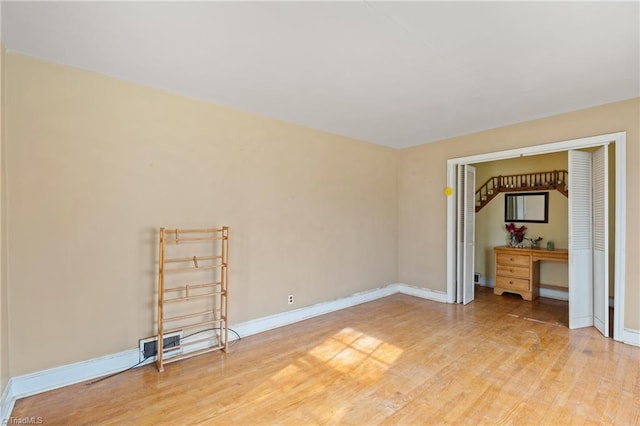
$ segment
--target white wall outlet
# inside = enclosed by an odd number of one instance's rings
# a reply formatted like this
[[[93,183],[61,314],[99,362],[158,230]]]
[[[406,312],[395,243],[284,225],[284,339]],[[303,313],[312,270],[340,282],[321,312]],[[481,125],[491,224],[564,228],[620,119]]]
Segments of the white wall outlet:
[[[290,294],[289,296],[288,294],[288,304],[290,304],[290,305],[294,303],[294,295]]]

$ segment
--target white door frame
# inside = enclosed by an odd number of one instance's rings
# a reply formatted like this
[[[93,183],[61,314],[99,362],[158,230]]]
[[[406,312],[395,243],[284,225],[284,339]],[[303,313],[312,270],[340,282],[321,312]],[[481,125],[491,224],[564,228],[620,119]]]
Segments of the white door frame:
[[[478,163],[518,157],[542,154],[599,146],[611,143],[615,143],[615,232],[614,289],[615,293],[614,304],[614,331],[613,338],[618,341],[638,345],[633,335],[624,331],[624,320],[626,237],[626,132],[613,133],[514,149],[481,154],[447,160],[447,187],[456,189],[456,169],[458,165]],[[447,302],[455,303],[456,257],[456,196],[448,196],[447,201]]]

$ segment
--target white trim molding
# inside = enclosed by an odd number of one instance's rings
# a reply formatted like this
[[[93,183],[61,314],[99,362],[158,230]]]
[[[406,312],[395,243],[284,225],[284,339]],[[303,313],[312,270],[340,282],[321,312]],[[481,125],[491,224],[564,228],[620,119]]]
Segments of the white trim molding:
[[[560,288],[540,288],[539,293],[540,297],[550,298],[555,300],[568,301],[568,289],[564,290]],[[485,287],[493,288],[495,285],[494,280],[481,277],[478,283],[478,285]],[[609,297],[609,307],[614,309],[614,297]]]
[[[242,336],[248,336],[284,326],[349,307],[364,303],[394,294],[399,292],[398,284],[392,284],[387,286],[354,294],[350,296],[332,301],[324,302],[309,306],[252,320],[230,326]]]
[[[5,389],[0,410],[3,422],[9,418],[16,400],[25,397],[77,383],[124,370],[138,363],[138,348],[118,353],[40,371],[10,378]]]
[[[560,288],[539,288],[539,296],[542,297],[547,298],[564,301],[568,301],[568,289],[565,290]],[[495,288],[495,281],[492,279],[485,278],[478,283],[478,284],[484,287]],[[612,298],[609,303],[612,304]]]
[[[622,335],[622,341],[627,344],[640,347],[640,330],[636,330],[625,328],[624,329]]]
[[[237,324],[230,327],[243,336],[248,336],[305,320],[317,316],[322,315],[367,302],[395,294],[400,293],[435,301],[443,303],[447,302],[447,293],[430,290],[425,288],[413,287],[406,284],[396,283],[378,289],[365,291],[343,298],[327,302],[324,302],[309,306]]]
[[[3,391],[0,409],[0,420],[4,426],[6,420],[8,420],[10,416],[14,405],[17,398],[13,396],[12,381],[10,378]]]
[[[442,303],[448,303],[447,292],[440,292],[424,288],[410,286],[406,284],[398,284],[399,293],[430,300]]]
[[[614,292],[615,296],[614,305],[614,322],[613,339],[620,341],[627,342],[624,337],[625,335],[624,321],[625,313],[624,309],[625,305],[626,270],[626,210],[627,206],[626,199],[626,132],[615,134],[615,210],[614,214],[615,220],[614,239]]]
[[[539,295],[542,297],[554,299],[564,301],[568,301],[569,299],[568,288],[567,290],[547,288],[539,288]]]

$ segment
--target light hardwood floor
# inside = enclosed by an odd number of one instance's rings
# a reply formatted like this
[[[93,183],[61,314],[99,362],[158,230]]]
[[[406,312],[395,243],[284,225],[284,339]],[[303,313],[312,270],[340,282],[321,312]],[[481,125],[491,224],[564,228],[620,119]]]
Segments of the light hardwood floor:
[[[490,289],[477,288],[476,300],[468,306],[442,304],[399,294],[247,338],[232,344],[229,354],[213,353],[168,365],[164,373],[158,373],[154,366],[142,367],[93,385],[79,384],[17,401],[13,417],[41,416],[45,424],[213,424],[236,425],[276,424],[535,424],[582,424],[601,423],[627,425],[640,424],[640,349],[604,338],[593,328],[570,330],[566,327],[567,303],[544,299],[526,303],[518,297],[493,296]]]

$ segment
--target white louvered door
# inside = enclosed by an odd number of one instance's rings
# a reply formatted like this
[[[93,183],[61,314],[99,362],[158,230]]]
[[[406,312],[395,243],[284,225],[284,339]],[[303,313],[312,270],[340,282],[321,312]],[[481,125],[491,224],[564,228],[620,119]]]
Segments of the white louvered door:
[[[457,290],[456,294],[458,303],[466,304],[474,300],[474,267],[475,245],[475,167],[467,165],[462,165],[458,167],[457,203],[458,201],[457,211],[458,215],[457,234]]]
[[[465,235],[465,266],[463,292],[463,303],[466,304],[474,300],[474,273],[475,251],[475,167],[469,165],[465,165],[465,188],[464,192],[465,202],[464,210],[465,214],[464,221],[465,227],[464,231]]]
[[[457,212],[456,247],[456,259],[457,265],[456,269],[457,273],[456,286],[456,303],[463,303],[463,286],[465,270],[465,264],[464,260],[465,248],[464,239],[465,231],[464,210],[465,200],[464,196],[465,180],[464,165],[458,165],[457,170],[457,183],[456,200],[457,204],[456,208]]]
[[[593,287],[594,325],[605,337],[609,337],[609,306],[608,302],[609,296],[609,282],[608,247],[609,243],[608,226],[608,156],[607,146],[603,146],[592,154],[592,176],[593,186],[592,190],[593,222]]]
[[[569,151],[569,274],[569,329],[593,326],[593,249],[592,192],[592,153],[579,151]]]

